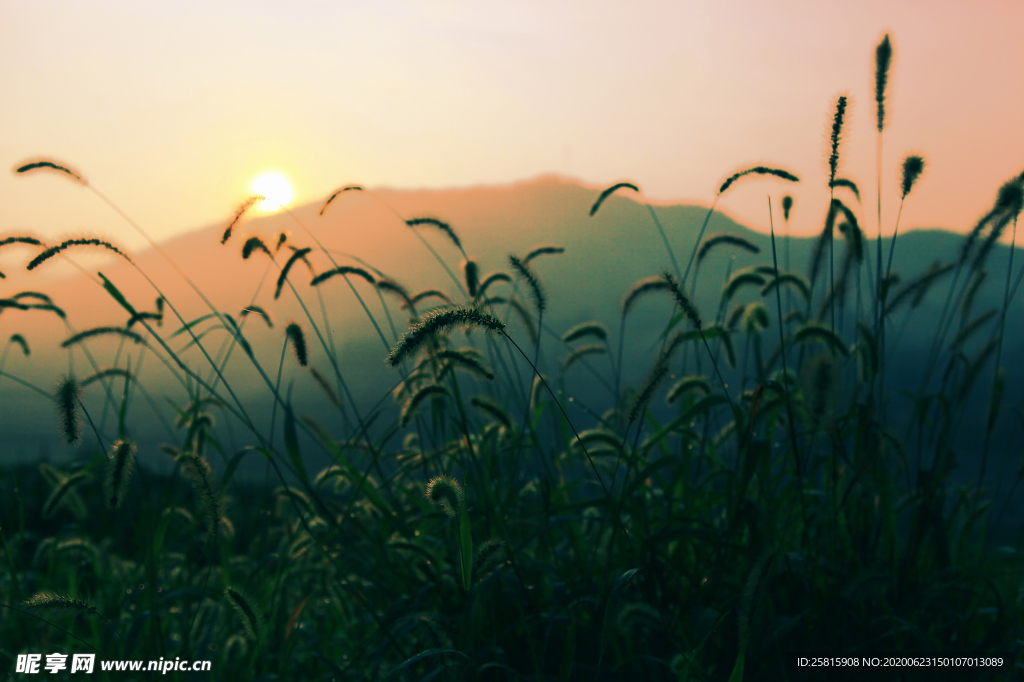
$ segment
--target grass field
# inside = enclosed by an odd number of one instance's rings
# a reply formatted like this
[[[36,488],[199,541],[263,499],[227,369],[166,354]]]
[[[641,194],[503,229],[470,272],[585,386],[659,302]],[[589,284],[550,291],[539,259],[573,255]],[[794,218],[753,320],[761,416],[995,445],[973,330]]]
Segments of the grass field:
[[[435,218],[412,218],[405,222],[448,271],[450,288],[412,292],[364,263],[340,263],[303,224],[275,244],[252,237],[242,245],[242,257],[269,263],[277,294],[296,296],[307,315],[303,322],[267,329],[268,311],[254,306],[236,320],[208,300],[209,315],[186,321],[160,290],[129,296],[104,277],[103,288],[124,310],[123,324],[70,334],[64,346],[89,358],[90,374],[53,376],[55,388],[28,386],[54,400],[52,427],[77,449],[69,466],[21,465],[3,472],[0,651],[13,672],[20,654],[95,653],[98,660],[210,660],[210,672],[169,671],[167,679],[426,680],[680,680],[843,679],[841,671],[798,668],[797,656],[857,657],[851,679],[1015,679],[1024,673],[1021,550],[991,542],[985,529],[1004,512],[982,494],[984,470],[1021,441],[992,439],[997,426],[1022,416],[1007,403],[1002,333],[1023,270],[990,258],[997,243],[1014,232],[1024,199],[1024,173],[1008,181],[959,248],[929,270],[898,279],[856,182],[837,176],[847,99],[839,97],[832,121],[828,211],[810,264],[786,270],[777,232],[793,208],[785,186],[800,179],[783,169],[756,165],[724,180],[713,202],[753,177],[771,178],[771,251],[760,265],[728,273],[717,310],[698,310],[693,295],[704,264],[759,247],[735,234],[703,232],[687,253],[674,252],[653,207],[646,207],[666,253],[622,298],[619,329],[595,322],[556,331],[546,327],[547,296],[535,262],[568,258],[556,244],[509,257],[506,270],[485,276],[464,249],[455,228]],[[352,399],[320,288],[344,280],[355,298],[380,300],[386,319],[364,306],[367,321],[390,349],[380,356],[395,372],[374,406]],[[161,447],[174,475],[143,469],[126,415],[144,389],[133,372],[144,356],[161,360],[190,397],[175,407],[177,440]],[[920,386],[897,386],[889,361],[929,291],[945,301],[938,328],[918,331],[932,339]],[[623,377],[630,316],[641,299],[664,304],[663,332],[652,339],[645,381],[631,386]],[[256,418],[222,371],[231,353],[244,355],[275,405],[271,422]],[[949,483],[957,462],[949,442],[964,427],[978,434],[983,469],[976,486]],[[317,421],[295,411],[287,385],[302,372],[314,377],[335,417]],[[38,247],[28,269],[87,247],[122,252],[98,238],[44,245],[28,236],[0,241]],[[23,292],[0,301],[5,320],[32,308],[66,315],[45,293]],[[875,50],[879,170],[889,58],[887,37]],[[986,276],[1005,281],[1001,310],[976,315],[971,300]],[[935,656],[931,668],[866,670],[866,656]],[[910,209],[925,160],[915,154],[902,159],[901,201]],[[277,366],[263,366],[246,338],[275,333],[282,351]],[[591,372],[607,393],[573,397],[564,389],[569,372]],[[459,265],[443,261],[423,233],[452,242],[465,257]],[[65,166],[35,161],[18,172],[54,172],[93,188]],[[542,358],[540,336],[553,331],[562,340],[562,356]],[[256,463],[268,473],[265,486],[235,476],[240,466]],[[231,452],[217,435],[227,421],[248,445]],[[168,341],[190,338],[203,362],[185,361]],[[92,357],[89,344],[112,336],[121,344],[110,357]],[[594,198],[592,216],[615,194],[639,191],[620,182]],[[102,392],[104,417],[84,408],[83,391]],[[890,417],[899,395],[914,403],[909,420]],[[985,402],[983,423],[963,423],[973,400]],[[157,672],[97,672],[113,679],[152,679]],[[348,186],[325,201],[325,212],[362,188]],[[26,340],[15,333],[3,352],[29,354]],[[222,235],[228,245],[250,205],[249,200]],[[130,302],[157,296],[160,304],[144,312]],[[653,404],[668,403],[672,418],[656,418]],[[311,347],[327,359],[317,368],[309,361]],[[567,417],[584,410],[588,428]],[[314,457],[332,464],[308,469]]]

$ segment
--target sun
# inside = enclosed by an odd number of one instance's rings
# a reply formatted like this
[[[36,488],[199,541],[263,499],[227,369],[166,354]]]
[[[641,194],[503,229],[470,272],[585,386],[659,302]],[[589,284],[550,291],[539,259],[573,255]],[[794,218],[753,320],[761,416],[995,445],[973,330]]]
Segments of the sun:
[[[286,178],[279,173],[269,172],[256,177],[251,186],[253,192],[266,198],[258,204],[260,209],[271,211],[285,206],[293,199],[293,192],[290,184]]]

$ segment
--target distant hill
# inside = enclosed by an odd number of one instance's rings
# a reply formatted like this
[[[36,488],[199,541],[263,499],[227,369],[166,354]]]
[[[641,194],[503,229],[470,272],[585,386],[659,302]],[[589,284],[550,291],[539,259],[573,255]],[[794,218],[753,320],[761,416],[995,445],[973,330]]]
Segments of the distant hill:
[[[276,258],[282,264],[291,253],[286,246],[312,247],[307,259],[318,274],[332,266],[306,231],[310,229],[341,265],[371,266],[414,292],[439,288],[458,301],[465,297],[418,237],[436,251],[461,281],[461,254],[447,234],[429,224],[407,227],[403,220],[429,216],[448,222],[484,276],[509,269],[508,257],[547,243],[565,247],[565,254],[541,256],[532,263],[548,294],[542,367],[550,377],[558,374],[558,360],[568,352],[556,338],[576,323],[594,319],[608,325],[613,349],[618,349],[621,297],[634,282],[672,267],[648,210],[627,191],[612,195],[593,219],[587,215],[599,191],[550,176],[508,186],[429,191],[347,192],[334,200],[321,218],[319,202],[242,223],[225,246],[220,243],[225,224],[212,225],[180,236],[162,245],[168,255],[218,309],[241,321],[240,310],[251,303],[265,308],[275,323],[271,330],[255,315],[245,318],[245,333],[268,378],[274,382],[283,356],[282,386],[291,391],[298,413],[310,413],[333,429],[337,421],[309,373],[299,369],[290,351],[282,355],[285,325],[298,320],[306,331],[311,363],[326,377],[334,376],[312,328],[287,285],[278,301],[273,296],[279,270],[261,252],[244,261],[239,253],[248,236],[259,235],[273,251],[281,232],[289,236]],[[305,264],[297,263],[289,277],[325,337],[321,311],[326,309],[341,371],[358,404],[366,410],[393,388],[399,376],[383,364],[388,348],[408,325],[408,312],[356,276],[350,281],[380,325],[383,341],[342,278],[321,285],[322,305]],[[124,325],[128,314],[90,277],[79,275],[54,283],[48,281],[45,264],[38,272],[9,278],[5,297],[24,290],[41,290],[66,312],[70,330],[53,313],[6,309],[0,315],[0,339],[23,333],[33,350],[28,358],[10,346],[3,370],[48,391],[68,366],[68,354],[59,344],[73,333],[105,325]],[[67,453],[57,436],[51,401],[5,377],[0,380],[0,457],[20,458]],[[138,347],[128,341],[134,369],[142,362],[141,381],[149,397],[136,396],[129,419],[134,436],[150,450],[141,460],[158,461],[155,443],[175,440],[168,400],[182,406],[188,393],[149,351],[139,358]],[[695,300],[706,320],[713,321],[726,272],[771,262],[771,240],[716,212],[706,234],[727,233],[744,237],[760,247],[759,255],[724,246],[716,248],[701,266]],[[626,322],[624,384],[635,386],[648,371],[671,307],[667,296],[641,299]],[[922,301],[892,363],[899,385],[915,391],[927,346],[934,336],[949,278]],[[964,237],[946,232],[917,230],[899,237],[893,267],[904,283],[938,260],[954,260]],[[134,261],[162,290],[187,321],[210,311],[159,253],[149,250],[133,255]],[[653,207],[681,266],[685,267],[707,210],[701,206],[673,205]],[[268,424],[273,408],[263,379],[237,348],[225,373],[240,402],[258,419]],[[152,310],[157,293],[131,265],[117,258],[91,270],[103,272],[138,310]],[[608,358],[593,358],[568,372],[566,390],[601,413],[611,396],[585,367],[610,377]],[[1024,374],[1018,360],[1024,350],[1024,315],[1009,315],[1002,361],[1010,374],[1008,404],[1019,405]],[[991,272],[978,290],[972,317],[1001,305],[1009,250],[998,246],[988,260]],[[87,390],[86,404],[109,438],[116,420],[97,383]],[[88,348],[100,368],[110,367],[120,343],[108,336],[88,341]],[[815,240],[794,238],[787,247],[792,268],[806,272]],[[168,309],[160,330],[176,350],[188,344],[187,334],[169,335],[182,326]],[[215,355],[227,335],[215,329],[203,337],[204,346]],[[81,349],[73,358],[75,374],[83,378],[94,371]],[[223,433],[235,448],[247,443],[237,423]],[[194,347],[185,354],[189,364],[213,376]],[[523,323],[510,314],[511,333],[527,347]],[[775,348],[775,308],[768,305],[771,319],[764,347]],[[991,337],[996,321],[989,318],[970,351]],[[968,423],[962,435],[968,448],[977,444]],[[735,339],[741,368],[746,345],[740,335]],[[836,234],[837,274],[845,246]],[[986,409],[988,395],[975,391],[979,411]],[[511,289],[499,282],[491,293],[506,297]],[[777,239],[781,267],[787,244]],[[979,385],[989,386],[991,363]],[[851,290],[847,310],[854,308],[857,295]],[[581,409],[574,415],[584,422],[592,419]],[[752,301],[752,289],[735,300]],[[664,411],[663,392],[655,402]],[[526,291],[517,294],[530,306]],[[845,321],[848,338],[853,319]]]

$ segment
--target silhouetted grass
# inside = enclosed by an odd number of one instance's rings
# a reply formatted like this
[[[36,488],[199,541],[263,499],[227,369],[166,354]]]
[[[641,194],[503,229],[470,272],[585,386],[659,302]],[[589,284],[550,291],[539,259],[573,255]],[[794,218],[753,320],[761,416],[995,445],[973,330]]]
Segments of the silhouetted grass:
[[[3,653],[97,650],[103,659],[210,659],[213,679],[670,680],[810,679],[794,665],[799,654],[1003,657],[1002,668],[930,667],[926,679],[1011,679],[1024,668],[1019,548],[994,546],[986,534],[991,510],[980,486],[996,429],[1010,415],[1001,341],[1015,290],[1011,249],[1000,310],[973,311],[996,244],[1015,225],[1024,201],[1024,174],[1009,180],[958,250],[923,273],[891,273],[899,215],[883,275],[880,241],[872,277],[856,181],[836,177],[847,99],[839,97],[832,123],[828,214],[804,274],[780,264],[769,197],[771,259],[727,274],[716,310],[698,311],[693,292],[703,264],[728,257],[729,246],[759,256],[757,244],[733,234],[703,235],[720,196],[748,175],[797,182],[787,170],[755,165],[722,181],[682,274],[654,208],[646,204],[667,251],[620,299],[617,362],[611,356],[612,333],[596,320],[554,332],[544,322],[549,302],[538,272],[574,255],[549,244],[509,258],[510,271],[483,276],[448,222],[395,215],[405,227],[437,227],[459,249],[461,276],[413,229],[457,287],[412,293],[367,262],[345,266],[293,215],[317,249],[282,234],[273,253],[260,238],[249,238],[240,255],[268,255],[266,278],[279,267],[273,299],[290,290],[305,315],[279,332],[255,296],[237,319],[214,308],[189,322],[179,317],[175,329],[161,330],[165,297],[157,290],[157,312],[137,311],[108,277],[99,286],[123,309],[124,325],[69,332],[64,348],[87,356],[93,372],[64,376],[50,392],[3,371],[11,347],[30,357],[25,336],[13,333],[0,356],[0,373],[52,399],[54,428],[77,447],[68,465],[11,468],[0,506]],[[356,401],[331,331],[338,312],[325,304],[320,290],[344,280],[383,343],[382,360],[396,375],[375,406]],[[141,398],[152,403],[140,365],[148,356],[158,358],[183,386],[163,450],[174,471],[162,476],[144,465],[158,455],[136,446],[128,415]],[[885,385],[886,365],[925,298],[952,275],[918,392]],[[982,473],[976,486],[954,486],[954,438],[980,394],[984,398]],[[633,356],[646,370],[636,386],[624,386],[623,339],[640,301],[664,322]],[[325,424],[295,411],[291,385],[313,382],[334,416]],[[66,316],[44,293],[26,291],[0,299],[4,320],[38,308]],[[49,245],[19,236],[0,241],[41,247],[28,269],[77,245],[117,248],[94,238]],[[888,35],[876,51],[877,125],[880,137],[891,50]],[[257,381],[242,392],[223,372],[236,345]],[[565,377],[590,371],[611,395],[568,395]],[[903,158],[900,210],[925,167],[921,155]],[[281,346],[275,377],[249,343],[258,332]],[[250,459],[267,468],[264,485],[242,483],[234,475]],[[257,391],[274,401],[269,421],[254,419],[246,406]],[[917,679],[906,669],[859,671],[865,679]],[[50,170],[86,182],[60,163],[38,160],[15,170]],[[371,284],[381,307],[371,310],[348,276]],[[95,361],[100,337],[120,342],[112,360]],[[560,342],[557,367],[541,352],[544,333]],[[895,399],[913,403],[905,424],[888,415]],[[103,414],[87,409],[83,393],[103,390]],[[638,186],[620,182],[597,195],[591,217],[615,191]],[[832,265],[837,228],[845,250],[837,281]],[[871,301],[861,306],[861,269],[867,267]],[[292,269],[301,260],[311,279],[297,283]],[[891,341],[884,330],[902,313],[902,327]],[[225,243],[252,200],[247,201],[222,236]],[[211,333],[224,337],[219,352],[207,351]],[[282,266],[275,255],[286,240],[292,251]],[[794,203],[788,195],[781,202],[787,226]],[[321,303],[316,317],[303,299],[311,294]],[[826,246],[830,259],[828,283],[821,285]],[[382,313],[393,335],[390,343],[378,322]],[[245,329],[252,313],[266,323]]]

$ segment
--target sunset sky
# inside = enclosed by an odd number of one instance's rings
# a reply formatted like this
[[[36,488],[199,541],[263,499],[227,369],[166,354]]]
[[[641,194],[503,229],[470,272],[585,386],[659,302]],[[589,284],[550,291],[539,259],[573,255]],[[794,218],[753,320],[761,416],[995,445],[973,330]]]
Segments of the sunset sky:
[[[554,172],[600,187],[622,179],[637,182],[650,200],[710,203],[720,182],[735,170],[762,162],[783,167],[804,180],[797,188],[757,179],[731,190],[719,207],[754,229],[767,229],[766,195],[791,191],[796,200],[794,233],[818,231],[827,203],[827,136],[836,95],[852,98],[839,172],[861,184],[867,234],[875,235],[873,49],[887,31],[895,44],[884,151],[883,230],[890,234],[896,213],[899,162],[909,152],[922,153],[929,163],[904,212],[901,228],[936,227],[965,231],[990,205],[1001,182],[1024,170],[1024,2],[878,1],[823,2],[819,0],[660,2],[551,1],[469,2],[438,0],[351,2],[33,1],[0,3],[0,130],[1,233],[31,231],[46,239],[85,233],[105,236],[134,249],[142,240],[87,191],[54,175],[15,176],[9,169],[30,158],[49,157],[78,170],[158,239],[229,218],[259,173],[276,170],[292,181],[296,202],[319,200],[344,183],[401,188],[435,188],[508,183]]]

